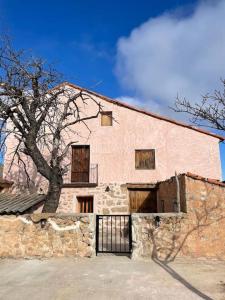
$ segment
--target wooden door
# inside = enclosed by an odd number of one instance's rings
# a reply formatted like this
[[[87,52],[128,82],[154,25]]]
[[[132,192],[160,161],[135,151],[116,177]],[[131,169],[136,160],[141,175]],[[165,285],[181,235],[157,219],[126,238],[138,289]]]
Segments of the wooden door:
[[[157,193],[155,189],[131,189],[130,191],[129,189],[130,207],[130,213],[156,213],[157,211]]]
[[[72,161],[71,178],[71,182],[89,182],[89,178],[90,154],[90,147],[86,145],[84,146],[76,146],[72,147]]]

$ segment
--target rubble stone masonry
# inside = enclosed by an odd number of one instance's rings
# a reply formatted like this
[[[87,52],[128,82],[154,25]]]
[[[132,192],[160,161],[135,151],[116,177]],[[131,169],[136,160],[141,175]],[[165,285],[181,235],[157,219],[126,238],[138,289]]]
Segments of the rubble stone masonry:
[[[218,184],[214,184],[201,180],[197,180],[187,176],[183,175],[185,182],[185,189],[184,191],[186,199],[187,213],[132,214],[132,221],[133,251],[133,258],[149,257],[167,262],[173,260],[178,256],[183,256],[199,258],[206,258],[225,259],[225,186]],[[157,215],[160,219],[155,219]]]
[[[169,262],[180,256],[185,257],[202,258],[225,259],[225,184],[218,182],[211,182],[184,175],[180,176],[181,183],[182,201],[186,201],[185,212],[175,213],[176,212],[149,214],[132,214],[132,238],[133,250],[132,259],[150,258],[165,262]],[[88,257],[95,256],[95,214],[58,214],[30,214],[18,216],[0,216],[0,257],[57,257],[61,256]],[[124,214],[128,209],[127,190],[122,186],[110,184],[105,197],[100,196],[96,203],[95,211],[99,213],[114,213],[114,208],[118,214],[119,207]],[[166,181],[166,191],[171,191],[166,199],[166,193],[160,192],[162,197],[168,205],[176,198],[175,180]],[[76,194],[71,187],[71,195],[66,192],[64,202],[65,208],[61,205],[59,209],[71,211],[71,203],[76,200],[76,195],[81,195],[84,189],[76,189]],[[98,186],[100,195],[106,186]]]
[[[63,188],[61,193],[59,206],[57,212],[63,212],[68,213],[75,212],[79,213],[78,209],[78,205],[77,196],[93,196],[94,209],[94,213],[103,214],[120,214],[129,213],[129,206],[128,191],[125,184],[109,183],[110,184],[104,183],[100,183],[97,187],[89,188],[91,187],[85,188]]]
[[[58,257],[62,256],[85,257],[90,257],[95,255],[95,216],[91,214],[80,215],[76,214],[72,215],[49,214],[31,214],[33,215],[13,216],[0,216],[0,257],[11,257],[15,258],[26,257]]]

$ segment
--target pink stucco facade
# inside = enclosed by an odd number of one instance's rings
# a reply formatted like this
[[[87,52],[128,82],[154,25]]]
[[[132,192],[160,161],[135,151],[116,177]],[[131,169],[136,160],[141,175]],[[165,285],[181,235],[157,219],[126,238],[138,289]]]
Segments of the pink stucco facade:
[[[221,180],[221,166],[219,148],[219,138],[196,131],[186,127],[180,126],[171,122],[148,115],[106,100],[103,96],[92,95],[92,97],[101,102],[104,111],[112,111],[113,117],[113,122],[112,126],[101,126],[101,115],[96,119],[89,120],[87,124],[91,131],[91,134],[85,125],[79,124],[74,127],[74,133],[65,136],[65,141],[74,141],[79,145],[90,145],[90,164],[98,164],[98,187],[94,188],[80,188],[64,187],[62,193],[59,211],[76,211],[77,203],[76,195],[96,195],[94,202],[94,211],[101,212],[101,206],[102,196],[105,190],[105,186],[111,185],[115,187],[115,196],[121,197],[121,207],[128,206],[128,197],[126,192],[118,190],[117,188],[127,183],[155,183],[169,178],[175,174],[190,172],[201,176]],[[5,156],[4,177],[10,180],[14,180],[15,184],[19,183],[25,186],[26,180],[23,171],[17,167],[16,162],[12,167],[10,173],[8,170],[16,143],[12,136],[7,142],[7,151]],[[155,155],[156,165],[154,170],[135,170],[135,149],[155,149]],[[31,177],[36,184],[37,189],[41,187],[45,190],[46,186],[45,181],[37,173],[31,162],[27,159],[27,165],[30,171]],[[96,108],[91,100],[87,106],[80,103],[83,113],[90,115],[94,113]],[[70,167],[65,177],[65,183],[71,183],[71,171]],[[65,163],[71,163],[71,150],[67,156]],[[110,201],[111,198],[105,201]]]
[[[89,122],[89,126],[92,132],[88,138],[88,130],[83,125],[79,129],[80,136],[78,144],[85,144],[90,145],[90,161],[94,164],[98,164],[98,175],[99,182],[109,182],[126,183],[131,182],[146,183],[159,181],[172,177],[176,171],[178,173],[191,172],[210,178],[221,179],[221,166],[219,150],[219,139],[163,120],[158,119],[136,111],[108,102],[103,99],[99,98],[105,111],[112,111],[113,115],[113,126],[101,126],[101,118],[94,119]],[[156,166],[155,170],[135,170],[135,149],[155,149]],[[91,105],[85,109],[92,110]],[[68,182],[70,178],[70,172],[68,172]]]

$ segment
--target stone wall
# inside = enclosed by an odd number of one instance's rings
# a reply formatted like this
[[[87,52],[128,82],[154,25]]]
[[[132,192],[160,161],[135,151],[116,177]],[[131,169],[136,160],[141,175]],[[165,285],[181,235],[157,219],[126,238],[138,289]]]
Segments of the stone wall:
[[[59,206],[57,212],[61,213],[61,212],[65,213],[78,212],[78,205],[77,196],[93,196],[94,208],[94,213],[103,214],[123,214],[129,212],[129,207],[128,192],[126,184],[109,183],[110,184],[104,183],[100,183],[97,187],[89,188],[90,187],[81,188],[77,188],[69,187],[63,188],[60,198]]]
[[[62,256],[85,257],[90,257],[95,255],[95,216],[92,214],[67,214],[27,214],[29,215],[17,216],[0,216],[0,257],[12,257],[16,258],[25,257],[58,257]]]
[[[160,217],[160,223],[159,228],[156,224],[155,216],[148,214],[144,216],[136,214],[132,215],[132,225],[133,247],[132,259],[143,258],[152,258],[167,262],[172,261],[177,257],[208,258],[220,259],[225,260],[225,233],[224,228],[225,224],[224,220],[220,221],[212,218],[206,222],[198,224],[197,220],[192,220],[182,213],[177,215],[167,214],[158,214]]]
[[[218,182],[211,182],[182,175],[180,179],[182,183],[182,196],[186,201],[186,213],[132,214],[133,259],[144,257],[158,259],[164,261],[171,261],[178,256],[193,257],[197,258],[201,257],[208,258],[225,259],[225,185]],[[59,256],[90,257],[95,255],[95,214],[58,214],[28,214],[21,216],[0,216],[0,257],[48,257]],[[66,193],[62,195],[64,199],[61,203],[60,209],[66,211],[75,210],[76,200],[76,196],[94,195],[95,210],[99,213],[128,213],[128,193],[125,185],[110,184],[106,185],[102,184],[92,190],[84,188],[80,189],[67,188]],[[175,182],[171,180],[161,186],[161,195],[164,199],[168,199],[168,203],[176,198]],[[162,186],[166,187],[163,192]],[[105,191],[107,186],[109,190]]]
[[[167,212],[165,213],[173,212],[177,212],[177,196],[178,188],[175,176],[165,181],[161,182],[158,183],[157,209],[159,213],[160,212]],[[180,204],[181,212],[185,212],[187,211],[186,204],[185,183],[185,175],[181,175],[179,177],[178,175],[179,187]]]
[[[178,225],[180,227],[184,216],[175,214],[132,214],[132,230],[133,250],[132,257],[133,259],[144,258],[152,258],[156,257],[162,259],[168,258],[173,256],[175,251],[175,237],[178,230]],[[156,222],[156,217],[160,217],[160,222],[158,225]]]
[[[187,202],[187,213],[183,213],[177,214],[173,213],[157,214],[132,214],[132,221],[133,249],[133,258],[150,257],[166,261],[170,261],[174,259],[178,256],[185,256],[198,258],[202,257],[207,258],[225,259],[225,186],[191,178],[184,175],[185,187],[185,195]],[[157,223],[156,216],[160,217],[160,222]]]

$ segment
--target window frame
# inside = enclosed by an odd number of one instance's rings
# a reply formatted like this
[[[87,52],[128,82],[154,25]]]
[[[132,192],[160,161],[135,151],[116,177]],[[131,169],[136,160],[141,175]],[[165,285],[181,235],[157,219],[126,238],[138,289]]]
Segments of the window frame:
[[[92,195],[88,195],[86,196],[77,196],[77,209],[78,213],[94,213],[94,196]],[[92,211],[85,212],[81,211],[81,208],[85,207],[85,208],[87,207],[88,209],[88,199],[90,200],[91,198],[91,205]],[[81,205],[81,203],[84,203],[85,201],[85,205]]]
[[[101,126],[104,127],[109,127],[113,126],[113,112],[111,111],[103,111],[99,114],[101,114]],[[104,116],[108,116],[110,118],[111,122],[109,125],[105,125],[104,126],[102,117]]]
[[[155,170],[156,168],[156,149],[150,148],[152,149],[135,149],[135,166],[135,170]],[[137,156],[136,155],[139,151],[140,152],[142,151],[153,151],[154,155],[154,166],[153,168],[149,167],[151,168],[141,167],[137,167],[136,158]]]

